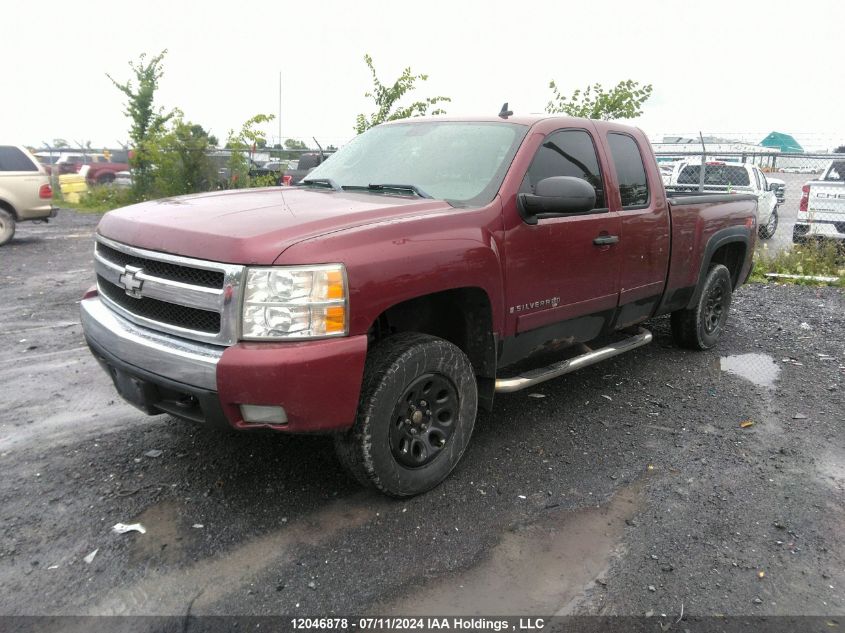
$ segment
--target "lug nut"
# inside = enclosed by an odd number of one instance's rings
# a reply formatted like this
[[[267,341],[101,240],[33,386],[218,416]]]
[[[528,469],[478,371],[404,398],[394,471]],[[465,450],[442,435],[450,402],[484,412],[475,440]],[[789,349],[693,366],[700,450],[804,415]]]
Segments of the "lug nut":
[[[422,400],[420,403],[420,406],[424,408],[427,406],[427,405],[426,401]]]

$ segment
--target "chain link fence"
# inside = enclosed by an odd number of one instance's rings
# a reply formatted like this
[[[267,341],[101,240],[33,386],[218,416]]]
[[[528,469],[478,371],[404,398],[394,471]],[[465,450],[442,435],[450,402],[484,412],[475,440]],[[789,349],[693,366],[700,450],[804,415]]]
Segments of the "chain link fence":
[[[776,252],[788,249],[794,243],[802,243],[814,236],[845,240],[845,148],[832,137],[804,135],[800,142],[790,135],[773,133],[762,140],[778,147],[754,143],[746,139],[755,135],[743,134],[730,136],[724,134],[664,135],[651,141],[665,185],[671,190],[692,191],[729,191],[755,193],[760,198],[761,222],[769,221],[768,226],[761,230],[761,247]],[[815,149],[805,151],[804,144]]]

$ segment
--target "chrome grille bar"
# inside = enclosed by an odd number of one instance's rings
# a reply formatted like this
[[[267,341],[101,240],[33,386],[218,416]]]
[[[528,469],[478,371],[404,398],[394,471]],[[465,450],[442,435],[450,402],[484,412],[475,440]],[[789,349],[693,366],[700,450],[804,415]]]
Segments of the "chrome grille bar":
[[[195,309],[220,313],[220,331],[215,333],[193,329],[190,323],[164,323],[134,313],[128,308],[111,300],[101,292],[101,299],[113,311],[140,325],[184,338],[220,345],[231,345],[238,341],[239,333],[241,297],[244,266],[207,261],[138,248],[120,243],[98,235],[96,239],[95,266],[97,277],[125,291],[127,295],[136,299],[147,298]],[[197,271],[210,271],[221,274],[223,282],[220,288],[190,283],[179,279],[191,279]],[[155,275],[145,270],[145,262],[152,270],[165,269],[167,274],[175,272],[178,279]],[[125,255],[125,261],[132,261],[124,265],[114,261],[116,255],[113,251]],[[99,249],[100,244],[108,248]],[[133,303],[129,300],[125,304]]]

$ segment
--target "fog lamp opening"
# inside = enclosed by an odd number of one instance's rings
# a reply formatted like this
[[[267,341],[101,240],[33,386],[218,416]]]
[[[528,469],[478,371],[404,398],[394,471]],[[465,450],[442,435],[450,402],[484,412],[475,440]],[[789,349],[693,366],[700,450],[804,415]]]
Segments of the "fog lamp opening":
[[[280,406],[240,404],[240,410],[243,421],[250,424],[287,424],[288,421],[285,409]]]

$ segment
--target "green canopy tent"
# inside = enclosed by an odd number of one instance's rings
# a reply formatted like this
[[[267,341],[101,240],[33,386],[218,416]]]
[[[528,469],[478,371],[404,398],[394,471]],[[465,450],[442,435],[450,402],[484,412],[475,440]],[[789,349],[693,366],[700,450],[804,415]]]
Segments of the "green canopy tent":
[[[804,153],[803,147],[790,135],[778,132],[772,132],[760,142],[761,146],[777,149],[784,153]]]

